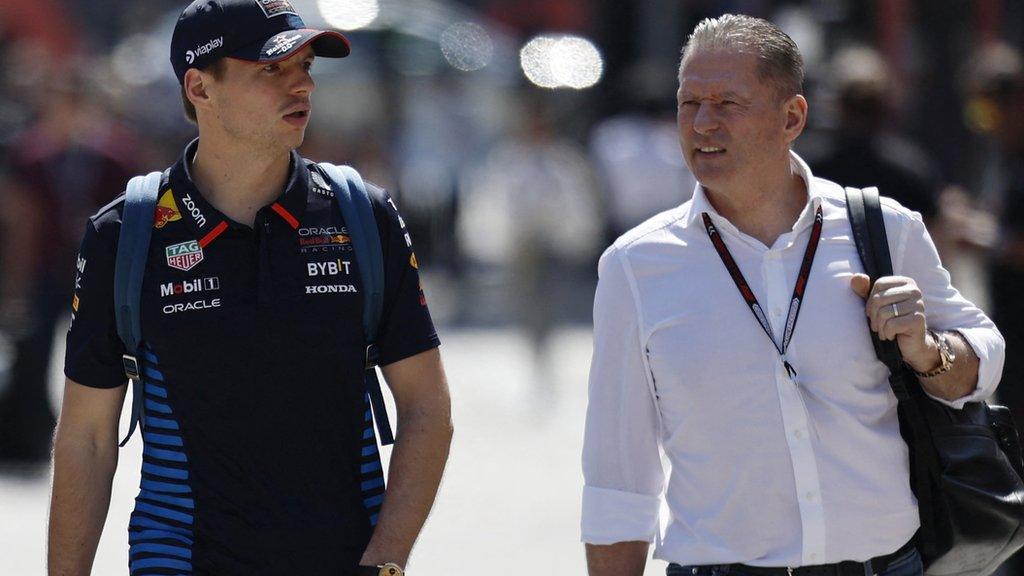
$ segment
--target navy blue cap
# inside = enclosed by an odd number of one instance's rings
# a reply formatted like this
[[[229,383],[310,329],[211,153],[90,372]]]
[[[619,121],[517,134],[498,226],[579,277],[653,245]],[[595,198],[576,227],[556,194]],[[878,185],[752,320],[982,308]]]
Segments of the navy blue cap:
[[[341,33],[307,28],[288,0],[194,0],[183,12],[177,22],[172,36],[170,60],[180,84],[189,68],[205,68],[225,56],[249,61],[271,63],[286,59],[311,44],[316,55],[338,58],[347,56],[350,52],[349,41]]]

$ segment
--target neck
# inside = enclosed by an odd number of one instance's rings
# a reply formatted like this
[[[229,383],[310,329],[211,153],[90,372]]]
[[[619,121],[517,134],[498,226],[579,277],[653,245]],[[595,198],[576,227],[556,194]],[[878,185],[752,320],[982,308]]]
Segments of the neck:
[[[784,171],[773,174],[762,174],[756,184],[730,188],[704,189],[709,201],[718,213],[744,233],[757,239],[770,248],[779,236],[791,230],[807,203],[807,185],[796,169],[787,161]]]
[[[289,173],[290,155],[278,149],[244,149],[236,145],[221,145],[226,139],[209,138],[202,133],[195,157],[192,161],[191,170],[193,181],[204,197],[211,205],[233,221],[252,227],[258,210],[274,201],[283,192]]]

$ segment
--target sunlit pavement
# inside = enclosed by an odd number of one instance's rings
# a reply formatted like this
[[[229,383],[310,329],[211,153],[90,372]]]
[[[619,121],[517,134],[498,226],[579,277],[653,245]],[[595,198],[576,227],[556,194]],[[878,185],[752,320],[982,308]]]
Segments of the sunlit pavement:
[[[579,542],[579,516],[582,479],[579,467],[590,351],[590,331],[582,329],[558,331],[552,341],[547,369],[534,366],[529,343],[512,329],[442,331],[443,353],[451,387],[456,432],[451,459],[439,497],[409,565],[411,575],[456,576],[483,573],[505,576],[585,574],[582,546]],[[0,576],[41,575],[45,573],[45,534],[49,478],[45,476],[29,479],[0,474]],[[122,452],[106,528],[98,549],[94,575],[127,574],[127,522],[139,481],[141,446],[137,435]],[[664,562],[651,561],[645,575],[664,574]]]

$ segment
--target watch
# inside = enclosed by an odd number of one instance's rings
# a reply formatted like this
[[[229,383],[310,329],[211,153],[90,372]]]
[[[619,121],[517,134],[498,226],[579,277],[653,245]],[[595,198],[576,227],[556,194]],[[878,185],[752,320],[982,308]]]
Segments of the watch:
[[[948,339],[945,334],[936,332],[929,330],[929,332],[938,345],[940,360],[939,366],[927,372],[921,372],[914,370],[915,374],[921,378],[929,378],[943,374],[951,370],[953,363],[956,358]]]
[[[389,562],[376,566],[359,566],[358,573],[357,571],[358,576],[404,576],[405,572],[402,567],[394,563]]]

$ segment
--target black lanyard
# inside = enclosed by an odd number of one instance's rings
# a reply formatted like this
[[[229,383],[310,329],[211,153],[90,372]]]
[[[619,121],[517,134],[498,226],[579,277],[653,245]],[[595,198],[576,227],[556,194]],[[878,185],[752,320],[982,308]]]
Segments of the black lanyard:
[[[792,379],[796,376],[796,372],[785,356],[792,338],[809,277],[811,267],[821,235],[823,218],[820,205],[816,210],[814,223],[790,303],[782,345],[778,344],[773,337],[771,327],[761,307],[708,214],[702,212],[702,218],[710,239],[744,299],[755,317],[776,348],[787,372]]]

